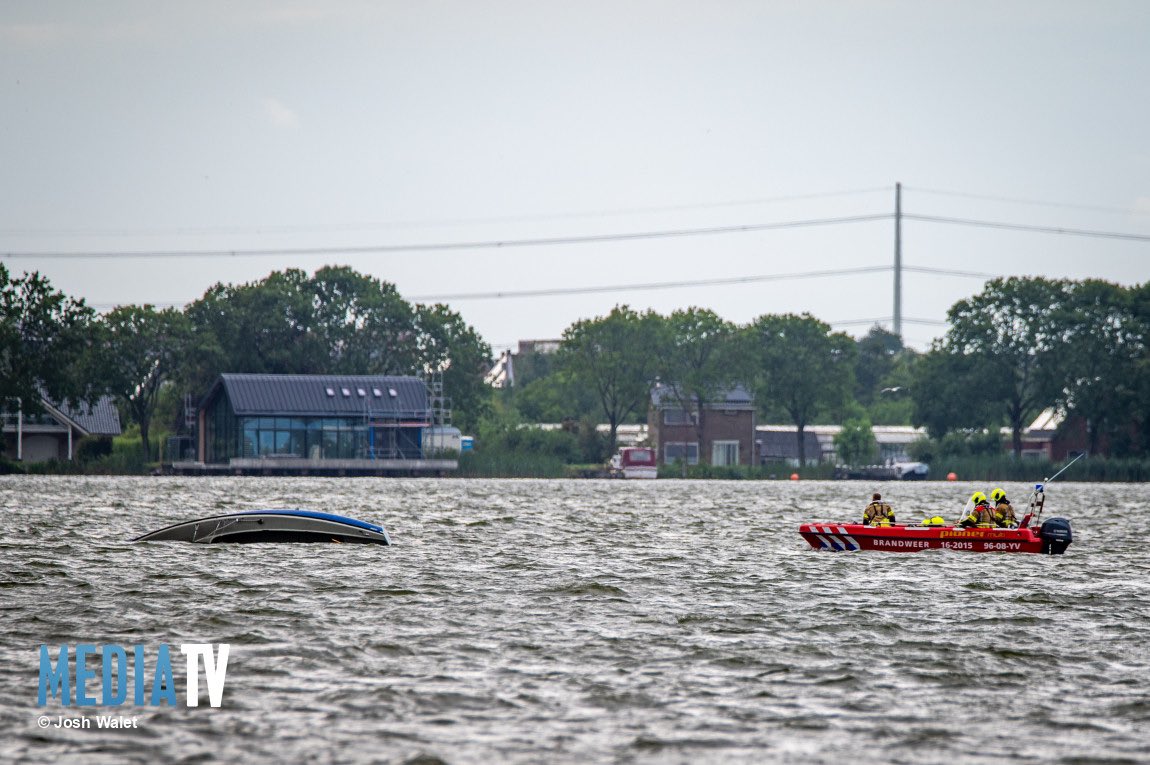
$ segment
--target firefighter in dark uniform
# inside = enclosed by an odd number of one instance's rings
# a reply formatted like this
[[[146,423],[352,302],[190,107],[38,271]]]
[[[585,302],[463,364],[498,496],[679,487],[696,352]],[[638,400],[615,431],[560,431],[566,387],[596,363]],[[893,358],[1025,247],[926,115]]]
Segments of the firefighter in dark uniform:
[[[868,504],[864,510],[863,517],[863,525],[884,526],[889,526],[895,524],[895,514],[892,507],[887,503],[883,502],[879,493],[873,493],[871,504]]]
[[[991,499],[995,503],[994,514],[995,521],[997,526],[1003,528],[1016,528],[1019,524],[1014,510],[1003,489],[999,488],[995,488],[991,494]]]

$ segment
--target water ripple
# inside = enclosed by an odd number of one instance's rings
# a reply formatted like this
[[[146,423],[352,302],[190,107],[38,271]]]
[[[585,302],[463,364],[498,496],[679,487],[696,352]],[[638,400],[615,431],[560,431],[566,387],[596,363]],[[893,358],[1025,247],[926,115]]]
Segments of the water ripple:
[[[0,726],[0,762],[392,762],[396,763],[585,762],[1006,762],[1115,763],[1148,761],[1150,564],[1143,551],[1150,487],[1054,484],[1047,510],[1073,518],[1076,541],[1063,557],[930,551],[911,555],[815,553],[794,532],[801,521],[855,518],[871,488],[857,483],[755,482],[32,477],[0,477]],[[139,730],[39,730],[36,701],[39,646],[77,643],[170,644],[183,703],[183,641],[231,644],[224,707],[47,708],[54,715],[121,713],[140,717]],[[197,546],[127,541],[142,532],[188,518],[262,507],[304,507],[345,514],[387,526],[395,547],[296,545]],[[974,484],[892,484],[883,492],[903,513],[953,514]]]

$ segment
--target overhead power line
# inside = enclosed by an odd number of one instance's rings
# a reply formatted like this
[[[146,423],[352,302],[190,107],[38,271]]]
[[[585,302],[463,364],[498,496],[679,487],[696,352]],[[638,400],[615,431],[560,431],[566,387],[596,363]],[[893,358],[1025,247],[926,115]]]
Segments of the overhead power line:
[[[1011,230],[1069,235],[1101,238],[1118,239],[1137,241],[1150,241],[1150,234],[1141,234],[1033,225],[1004,222],[903,213],[901,218],[909,220]]]
[[[0,235],[39,236],[151,236],[292,233],[375,230],[426,227],[439,227],[585,219],[699,210],[708,210],[870,194],[886,191],[886,187],[868,188],[727,201],[609,209],[604,210],[498,216],[483,218],[432,219],[383,222],[355,222],[324,224],[302,224],[283,226],[236,226],[118,229],[67,228],[63,229],[31,228],[0,229]]]
[[[868,324],[874,324],[891,323],[894,319],[890,316],[881,317],[835,321],[827,322],[832,326],[848,326]],[[939,320],[910,318],[902,317],[902,322],[907,323],[925,325],[946,326],[947,322]]]
[[[850,268],[788,273],[663,282],[560,288],[550,288],[527,290],[477,292],[414,296],[408,299],[415,301],[461,300],[478,300],[570,295],[669,289],[689,287],[717,286],[839,276],[891,271],[891,266],[880,265]]]
[[[902,270],[911,272],[938,275],[987,279],[995,278],[1001,275],[985,272],[936,268],[938,267],[919,267],[902,265]]]
[[[1010,197],[980,194],[903,185],[903,189],[915,192],[962,198],[1003,202],[1036,206],[1122,214],[1136,214],[1137,210],[1130,208],[1124,208],[1026,199]]]
[[[528,290],[509,290],[410,296],[408,300],[419,301],[475,300],[501,299],[640,291],[695,287],[720,286],[790,280],[846,276],[891,271],[893,267],[889,265],[877,265],[838,269],[832,269],[760,275],[749,275],[719,278],[613,285],[601,285],[581,287],[547,288]],[[904,267],[904,270],[939,275],[976,278],[995,278],[998,274],[922,267]]]
[[[453,242],[300,247],[210,250],[96,251],[6,252],[0,256],[9,259],[130,259],[218,257],[273,257],[342,254],[347,255],[513,248],[660,239],[739,233],[868,222],[892,219],[895,215],[888,213],[696,228],[534,238]],[[1136,241],[1150,241],[1150,234],[1079,229],[907,213],[901,213],[901,219],[925,222]]]
[[[380,254],[402,252],[420,252],[528,247],[658,239],[761,231],[866,222],[892,219],[889,213],[874,214],[765,223],[668,230],[500,240],[386,245],[332,246],[214,250],[46,252],[19,252],[3,253],[0,257],[12,259],[95,259],[298,256],[337,254]]]
[[[721,286],[791,280],[848,276],[870,273],[890,272],[893,267],[889,265],[876,265],[839,269],[834,269],[759,275],[749,275],[709,279],[557,288],[544,288],[528,290],[511,290],[407,296],[406,299],[416,302],[430,302],[456,300],[512,299],[519,298],[642,291],[695,287]],[[904,271],[936,275],[985,279],[994,278],[1000,275],[991,273],[924,267],[903,266]],[[144,301],[157,307],[178,307],[194,302],[196,298],[179,301]],[[98,310],[112,309],[121,303],[87,303],[91,307]],[[862,319],[852,323],[863,323]]]

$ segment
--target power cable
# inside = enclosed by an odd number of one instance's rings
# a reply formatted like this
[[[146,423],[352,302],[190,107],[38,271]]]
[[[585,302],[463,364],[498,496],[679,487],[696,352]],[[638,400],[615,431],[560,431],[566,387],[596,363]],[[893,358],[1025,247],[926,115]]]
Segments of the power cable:
[[[1150,234],[1141,234],[1032,225],[1004,222],[904,213],[900,216],[905,220],[961,225],[990,228],[1034,232],[1138,241],[1150,241]]]
[[[889,323],[894,320],[891,316],[846,320],[826,322],[832,326],[846,326],[868,324],[876,324]],[[902,322],[907,323],[925,325],[946,326],[947,322],[939,320],[925,319],[916,319],[903,317]]]
[[[519,247],[544,246],[642,240],[750,232],[877,221],[892,219],[895,215],[888,213],[852,216],[685,229],[506,240],[384,245],[332,246],[211,250],[49,252],[3,252],[0,257],[10,259],[97,259],[300,256],[336,254],[381,254],[401,252],[424,252],[481,249],[507,249]],[[902,213],[901,218],[907,220],[979,227],[1138,241],[1150,241],[1150,234],[1078,229],[907,213]]]
[[[305,224],[286,226],[254,226],[188,227],[169,229],[38,229],[34,228],[0,229],[0,235],[39,236],[144,236],[292,233],[336,231],[356,231],[424,227],[444,227],[501,223],[514,223],[613,217],[642,214],[717,209],[867,194],[889,191],[887,187],[870,188],[803,194],[721,202],[624,208],[609,210],[475,218],[416,220],[388,222],[356,222],[337,224]]]
[[[138,258],[228,257],[301,256],[335,254],[378,254],[402,252],[421,252],[484,249],[508,249],[518,247],[544,246],[655,239],[737,233],[865,222],[893,219],[892,213],[875,214],[767,223],[656,231],[501,240],[391,245],[327,246],[265,249],[203,250],[180,250],[140,252],[113,251],[93,252],[13,252],[0,254],[0,257],[12,259],[113,259]]]
[[[404,298],[414,302],[433,302],[459,300],[511,299],[518,298],[588,294],[731,285],[800,279],[833,277],[892,271],[893,265],[877,265],[840,269],[832,269],[787,273],[662,282],[559,288],[544,288],[527,290],[476,292],[408,296]],[[986,279],[995,278],[998,274],[926,267],[912,267],[904,266],[902,270],[935,275]],[[158,307],[178,307],[192,302],[196,299],[180,301],[147,301]],[[98,310],[114,308],[118,303],[88,303],[90,307]]]
[[[428,295],[410,296],[408,300],[417,301],[475,300],[588,294],[726,285],[850,275],[890,271],[892,266],[866,266],[853,268],[821,270],[815,271],[695,280],[618,285],[507,291],[460,293],[440,295]]]
[[[926,274],[960,277],[966,277],[988,279],[996,278],[1001,275],[987,272],[969,271],[963,270],[945,269],[933,267],[920,267],[903,265],[901,268],[905,272],[910,272]],[[893,270],[891,265],[890,269]]]
[[[1137,210],[1130,208],[1123,208],[1025,199],[945,190],[903,185],[903,189],[920,193],[933,194],[945,196],[1020,204],[1089,211],[1125,214],[1136,214]]]

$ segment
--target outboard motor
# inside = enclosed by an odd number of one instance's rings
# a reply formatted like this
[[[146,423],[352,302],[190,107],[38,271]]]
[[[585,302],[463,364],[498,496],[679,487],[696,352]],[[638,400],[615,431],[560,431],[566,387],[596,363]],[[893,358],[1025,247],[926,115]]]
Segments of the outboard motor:
[[[1050,518],[1043,522],[1040,528],[1040,537],[1042,541],[1041,553],[1046,554],[1063,554],[1073,539],[1069,519],[1059,518]]]

